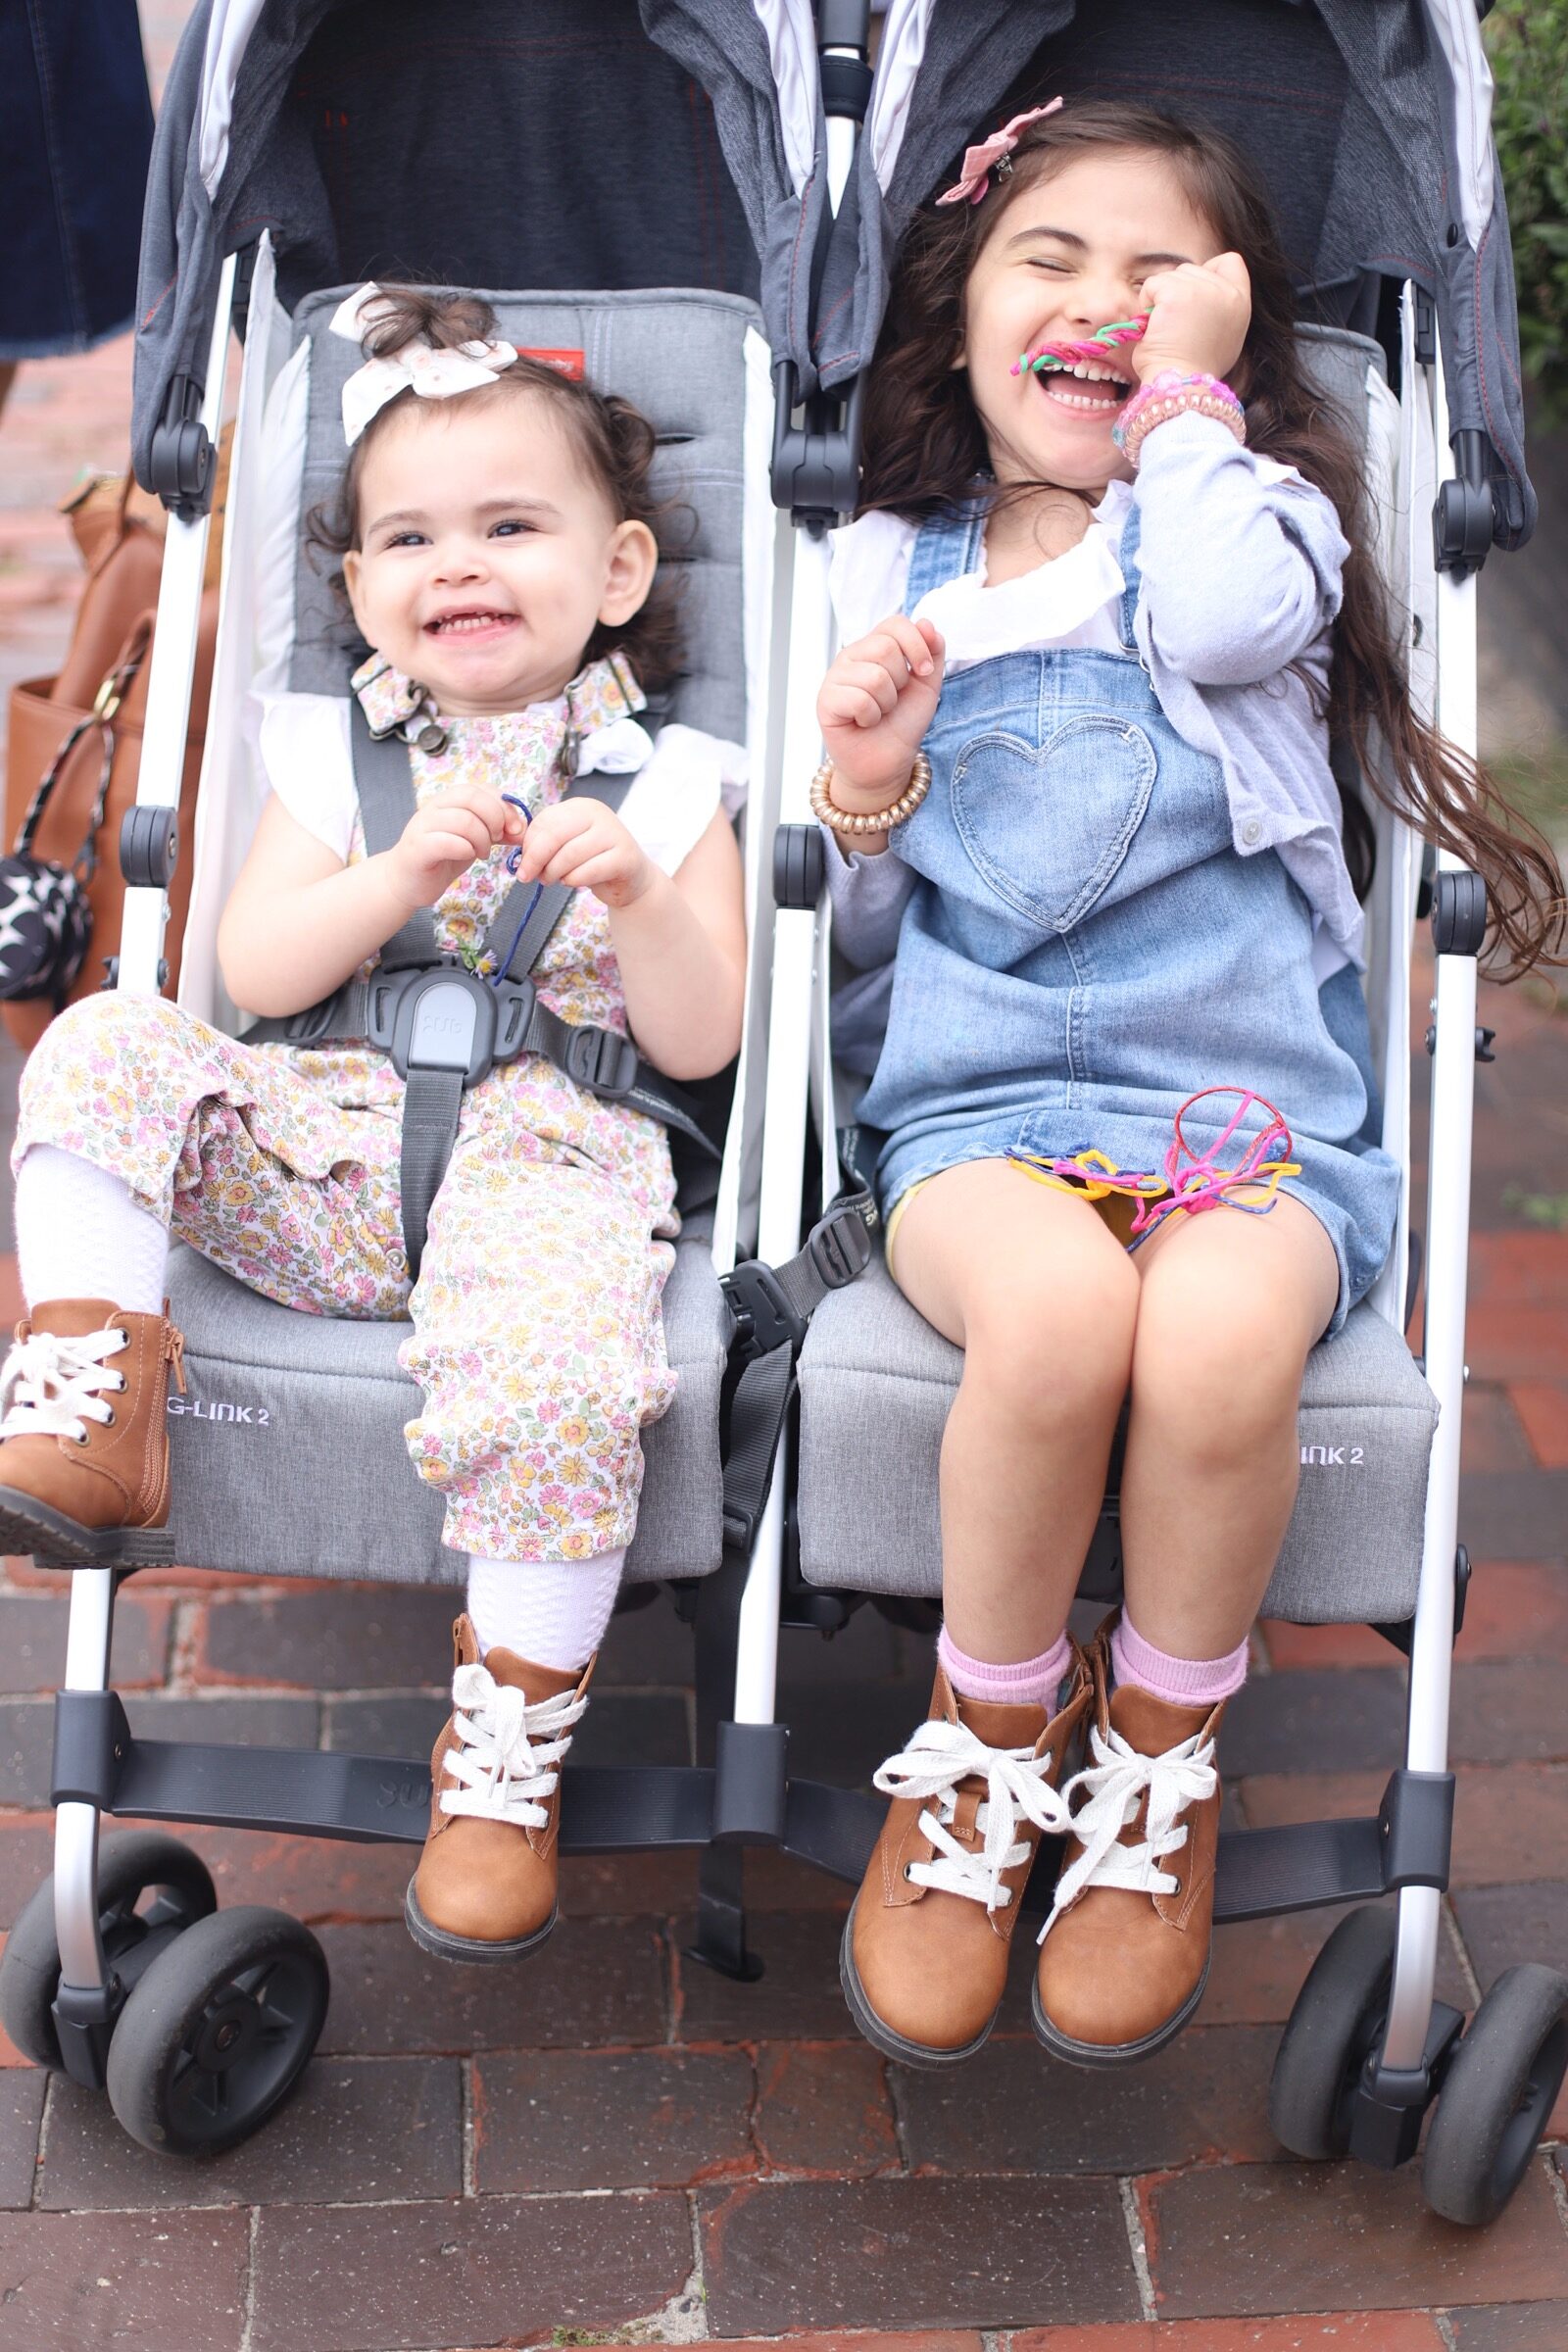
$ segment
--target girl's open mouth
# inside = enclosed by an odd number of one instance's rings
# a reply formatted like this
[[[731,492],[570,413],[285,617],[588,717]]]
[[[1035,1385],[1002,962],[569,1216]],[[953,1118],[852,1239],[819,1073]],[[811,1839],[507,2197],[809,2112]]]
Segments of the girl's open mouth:
[[[515,625],[516,615],[490,609],[467,609],[438,616],[424,625],[425,632],[449,641],[458,640],[469,641],[497,634]]]
[[[1093,364],[1083,363],[1075,370],[1038,370],[1033,377],[1043,392],[1059,406],[1087,415],[1113,415],[1131,393],[1133,386],[1129,380]]]

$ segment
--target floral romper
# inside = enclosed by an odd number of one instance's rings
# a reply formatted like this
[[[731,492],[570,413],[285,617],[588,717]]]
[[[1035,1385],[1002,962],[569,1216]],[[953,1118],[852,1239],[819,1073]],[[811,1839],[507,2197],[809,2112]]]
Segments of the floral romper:
[[[47,1031],[24,1069],[14,1164],[32,1144],[51,1144],[111,1171],[178,1238],[264,1296],[307,1312],[414,1323],[398,1360],[424,1391],[423,1409],[405,1430],[415,1470],[448,1497],[443,1542],[468,1553],[520,1561],[581,1560],[631,1542],[643,1475],[639,1429],[664,1412],[675,1389],[664,1346],[660,1300],[679,1225],[668,1142],[662,1126],[627,1106],[599,1101],[536,1054],[499,1066],[463,1096],[459,1135],[431,1213],[418,1281],[410,1289],[400,1219],[401,1082],[386,1055],[364,1048],[247,1047],[169,1003],[107,994],[77,1003]],[[594,662],[558,702],[500,716],[445,719],[433,730],[423,690],[373,656],[352,680],[374,733],[408,730],[418,802],[478,774],[540,808],[560,799],[566,719],[585,734],[642,706],[622,663]],[[565,1020],[626,1031],[624,999],[605,907],[579,891],[533,969],[541,1001]],[[458,878],[433,908],[441,951],[472,957],[513,884],[501,848]],[[367,853],[356,821],[350,863]]]

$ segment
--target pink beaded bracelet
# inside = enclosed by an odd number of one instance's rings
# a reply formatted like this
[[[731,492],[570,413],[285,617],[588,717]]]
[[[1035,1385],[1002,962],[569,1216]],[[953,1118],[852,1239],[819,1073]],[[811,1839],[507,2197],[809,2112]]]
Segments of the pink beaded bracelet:
[[[1183,373],[1170,368],[1160,370],[1135,393],[1112,427],[1112,441],[1128,460],[1136,464],[1143,440],[1155,425],[1176,416],[1191,413],[1209,416],[1226,424],[1241,444],[1246,442],[1246,423],[1242,403],[1230,385],[1208,374]]]

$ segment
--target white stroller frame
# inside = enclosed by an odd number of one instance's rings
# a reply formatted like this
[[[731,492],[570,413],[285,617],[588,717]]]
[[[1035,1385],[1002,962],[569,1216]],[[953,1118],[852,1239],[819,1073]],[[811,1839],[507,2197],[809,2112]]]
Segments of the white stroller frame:
[[[1216,1917],[1254,1916],[1397,1890],[1396,1946],[1350,2019],[1357,2042],[1344,2145],[1376,2164],[1404,2160],[1446,2075],[1448,2111],[1471,2045],[1459,2014],[1433,1999],[1454,1785],[1447,1769],[1448,1670],[1463,1575],[1456,1540],[1476,996],[1485,901],[1474,876],[1444,855],[1431,881],[1437,964],[1427,1240],[1426,1379],[1441,1410],[1428,1476],[1404,1763],[1379,1818],[1223,1837]],[[736,1127],[720,1193],[714,1263],[732,1267],[756,1206],[756,1266],[784,1269],[801,1251],[809,1104],[817,1100],[823,1211],[841,1198],[826,989],[830,942],[819,834],[809,818],[806,784],[818,760],[815,694],[833,649],[825,523],[853,504],[853,385],[797,404],[786,376],[774,447],[775,496],[807,529],[777,520],[763,790],[754,802],[753,872],[775,826],[776,912],[753,928],[748,1044],[737,1088]],[[642,1774],[646,1799],[630,1836],[588,1787],[598,1775],[565,1770],[562,1849],[607,1851],[637,1843],[700,1846],[704,1858],[697,1956],[741,1976],[758,1973],[746,1949],[740,1863],[746,1844],[775,1844],[854,1882],[861,1876],[882,1813],[874,1798],[789,1780],[775,1695],[793,1441],[783,1413],[805,1330],[801,1310],[787,1350],[773,1350],[776,1413],[765,1423],[765,1454],[698,1620],[699,1709],[716,1749],[714,1766]],[[74,1571],[67,1671],[57,1732],[54,2016],[69,2070],[101,2086],[115,2005],[99,1924],[98,1829],[123,1760],[106,1699],[114,1571]],[[118,985],[154,994],[167,908],[164,886],[193,676],[197,611],[209,523],[199,501],[171,516],[138,799],[124,853],[128,881]],[[1413,695],[1459,750],[1475,751],[1475,552],[1468,544],[1413,609],[1408,647]],[[1409,579],[1420,583],[1429,501],[1440,489],[1436,452],[1451,450],[1443,362],[1407,284],[1403,300],[1403,515]],[[829,0],[821,22],[825,81],[838,73],[837,95],[820,131],[831,229],[855,176],[866,88],[866,14],[860,0]],[[1391,885],[1391,1068],[1408,1018],[1408,931],[1416,906],[1419,843],[1396,822],[1379,845]],[[199,412],[173,429],[217,437],[235,263],[224,265]],[[1452,2219],[1489,2219],[1517,2183],[1550,2107],[1549,2084],[1522,2156],[1491,2171],[1467,2212],[1449,2186]],[[1403,1320],[1409,1225],[1407,1200],[1375,1304],[1396,1331]],[[927,0],[897,0],[883,43],[893,102],[909,68],[910,26]],[[803,75],[812,56],[800,9],[783,0],[775,66]],[[1408,1102],[1402,1081],[1386,1089],[1386,1140],[1408,1173]],[[206,1805],[186,1789],[165,1818],[255,1820],[228,1792]],[[1466,519],[1477,492],[1463,435],[1443,475]],[[1559,2019],[1524,2055],[1539,2077],[1568,2036]],[[343,1835],[306,1808],[267,1816],[276,1826]],[[412,1766],[399,1801],[417,1819],[429,1786]],[[348,1834],[418,1839],[419,1826],[364,1826]],[[813,159],[809,139],[794,153],[798,193]],[[752,1109],[761,1096],[760,1156],[751,1162]]]

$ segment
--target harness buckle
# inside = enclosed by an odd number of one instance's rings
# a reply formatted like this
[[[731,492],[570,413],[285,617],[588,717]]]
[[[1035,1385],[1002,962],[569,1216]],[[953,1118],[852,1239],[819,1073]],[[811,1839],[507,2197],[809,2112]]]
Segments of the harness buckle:
[[[720,1278],[734,1323],[733,1349],[746,1360],[758,1358],[786,1344],[797,1356],[807,1337],[807,1323],[786,1298],[773,1268],[759,1259],[742,1261]]]
[[[639,1055],[631,1039],[617,1032],[585,1024],[571,1025],[565,1047],[564,1063],[567,1073],[596,1097],[610,1101],[622,1100],[631,1093],[636,1083]]]
[[[519,1050],[534,997],[531,982],[511,982],[501,993],[451,958],[435,966],[412,968],[372,977],[367,1013],[368,1042],[388,1054],[398,1075],[406,1080],[413,1069],[458,1072],[466,1089],[479,1083],[499,1060],[513,1058]]]
[[[845,1202],[830,1209],[808,1235],[808,1249],[817,1272],[830,1291],[845,1287],[864,1269],[871,1256],[871,1237],[864,1218],[857,1206]]]

